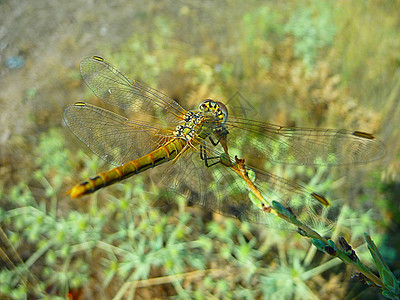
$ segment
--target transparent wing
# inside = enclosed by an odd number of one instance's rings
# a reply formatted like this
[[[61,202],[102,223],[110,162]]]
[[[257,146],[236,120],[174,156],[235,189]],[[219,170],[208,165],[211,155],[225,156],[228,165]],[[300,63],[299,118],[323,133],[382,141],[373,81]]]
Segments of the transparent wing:
[[[276,228],[292,228],[292,225],[269,213],[264,212],[253,203],[254,195],[244,180],[230,168],[220,163],[207,167],[204,160],[200,159],[200,151],[186,151],[181,158],[170,165],[163,176],[165,182],[171,189],[187,198],[190,203],[198,205],[223,215],[246,221],[264,224]],[[280,202],[285,207],[290,207],[297,217],[309,226],[315,228],[316,224],[329,226],[330,222],[320,213],[325,209],[315,198],[311,196],[311,192],[300,185],[292,183],[280,177],[268,172],[249,167],[248,171],[251,175],[254,183],[265,198],[271,204],[272,200]],[[222,149],[217,150],[210,143],[204,142],[210,165],[222,154]]]
[[[172,130],[163,129],[156,125],[158,123],[150,123],[145,121],[135,120],[131,120],[107,110],[88,104],[82,102],[78,102],[65,109],[64,114],[64,120],[71,131],[97,155],[108,162],[114,165],[120,165],[145,155],[158,148],[161,144],[165,143],[172,134]]]
[[[135,80],[130,80],[117,69],[100,57],[94,56],[82,60],[80,64],[80,71],[83,79],[87,85],[99,99],[114,106],[140,113],[145,113],[166,120],[174,122],[178,121],[179,117],[187,113],[177,102],[160,92],[145,85]]]
[[[227,122],[227,126],[229,133],[227,138],[229,149],[243,149],[243,158],[261,159],[262,158],[276,162],[294,164],[327,165],[356,164],[369,162],[382,158],[386,152],[384,144],[375,138],[370,134],[358,131],[286,127],[255,121],[240,119],[232,119]]]
[[[363,163],[381,158],[385,153],[384,145],[369,134],[357,131],[293,128],[237,118],[229,118],[226,124],[229,133],[226,140],[231,158],[236,154],[245,159],[249,175],[257,188],[269,202],[274,200],[291,209],[299,219],[312,227],[317,223],[325,223],[321,215],[321,204],[311,193],[301,186],[265,171],[248,166],[248,161],[256,165],[267,160],[296,164],[346,164]],[[68,126],[80,140],[84,142],[94,153],[112,164],[119,165],[145,155],[162,145],[173,137],[174,125],[182,119],[187,112],[173,100],[163,94],[140,83],[127,78],[115,68],[99,57],[85,58],[80,65],[82,77],[91,90],[101,99],[109,104],[135,112],[135,119],[128,119],[106,110],[80,102],[67,108],[64,114],[64,118]],[[164,177],[165,182],[173,189],[184,196],[191,202],[225,215],[244,220],[276,226],[279,220],[256,206],[254,191],[250,187],[231,167],[235,162],[223,165],[220,161],[224,151],[221,146],[199,138],[190,143],[191,148],[181,154],[179,158],[170,162]],[[203,124],[211,128],[201,128],[202,132],[214,132],[214,142],[218,140],[218,132],[213,130],[219,128],[220,124],[207,121]],[[146,120],[142,115],[149,115],[154,118],[152,123]]]

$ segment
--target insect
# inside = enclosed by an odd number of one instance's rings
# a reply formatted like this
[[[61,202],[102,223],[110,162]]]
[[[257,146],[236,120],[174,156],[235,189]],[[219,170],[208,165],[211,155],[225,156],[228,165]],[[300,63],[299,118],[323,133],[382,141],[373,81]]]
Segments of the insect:
[[[79,101],[65,109],[64,119],[70,130],[98,156],[117,167],[88,179],[72,188],[68,193],[74,198],[85,195],[162,164],[168,165],[162,176],[165,183],[176,192],[183,195],[191,202],[225,215],[248,221],[267,224],[272,222],[269,210],[271,200],[277,201],[301,215],[305,212],[308,216],[306,221],[314,222],[319,219],[317,205],[325,207],[330,204],[325,197],[269,172],[261,165],[256,168],[245,163],[249,161],[270,161],[294,164],[327,165],[354,164],[369,162],[381,158],[385,152],[385,146],[371,134],[359,131],[286,127],[247,119],[230,117],[227,108],[223,103],[210,99],[202,100],[197,110],[187,111],[166,95],[135,80],[131,80],[98,55],[81,60],[80,69],[83,80],[96,96],[105,102],[130,113],[132,117],[128,118],[105,109]]]

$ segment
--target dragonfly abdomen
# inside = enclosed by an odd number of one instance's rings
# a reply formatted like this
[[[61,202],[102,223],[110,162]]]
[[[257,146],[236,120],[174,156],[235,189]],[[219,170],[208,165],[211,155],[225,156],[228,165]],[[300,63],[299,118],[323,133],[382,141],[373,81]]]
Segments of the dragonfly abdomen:
[[[154,167],[174,159],[182,150],[187,143],[187,142],[182,139],[174,139],[150,153],[142,157],[103,173],[101,173],[75,186],[67,192],[72,198],[76,198],[88,194],[92,193],[104,187],[108,186]]]

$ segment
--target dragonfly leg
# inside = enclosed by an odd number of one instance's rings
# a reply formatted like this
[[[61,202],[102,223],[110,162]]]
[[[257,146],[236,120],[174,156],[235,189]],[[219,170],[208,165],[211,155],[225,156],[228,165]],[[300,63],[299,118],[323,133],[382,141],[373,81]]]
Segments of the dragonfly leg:
[[[219,137],[217,141],[215,142],[209,135],[209,139],[213,146],[218,146],[216,145],[221,144],[224,150],[226,155],[229,157],[228,149],[227,146],[226,141],[226,137],[228,133],[228,131],[226,130],[222,132],[224,133],[223,134],[219,134]]]
[[[219,139],[215,142],[211,137],[210,135],[209,138],[209,139],[213,146],[217,146],[219,144],[220,140]]]
[[[206,150],[204,146],[205,145],[200,145],[200,156],[201,160],[204,160],[206,167],[210,167],[216,164],[220,163],[220,158],[219,156],[213,157],[207,157]],[[209,163],[210,159],[211,160],[213,159],[217,159],[218,160],[212,163]]]

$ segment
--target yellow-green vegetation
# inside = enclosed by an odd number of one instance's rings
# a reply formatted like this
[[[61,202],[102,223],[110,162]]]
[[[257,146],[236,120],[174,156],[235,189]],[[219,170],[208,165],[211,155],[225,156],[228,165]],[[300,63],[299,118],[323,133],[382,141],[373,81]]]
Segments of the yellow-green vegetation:
[[[61,44],[55,44],[53,49],[82,49],[81,56],[64,54],[61,60],[55,60],[55,55],[48,55],[48,62],[55,70],[51,73],[60,75],[43,77],[39,68],[33,71],[39,83],[11,93],[7,84],[1,84],[15,99],[0,95],[0,104],[8,102],[0,113],[4,133],[0,134],[0,298],[79,298],[92,299],[189,298],[340,299],[345,297],[376,298],[383,293],[388,298],[398,297],[397,282],[388,270],[399,272],[399,223],[400,105],[400,38],[399,1],[303,1],[248,1],[244,4],[225,2],[180,3],[160,1],[111,6],[107,3],[86,10],[71,2],[80,13],[73,16],[83,28]],[[166,170],[162,166],[80,199],[71,199],[64,193],[75,184],[111,167],[91,153],[61,123],[63,109],[79,99],[95,103],[94,96],[88,88],[82,86],[77,67],[79,59],[94,54],[103,56],[131,78],[139,80],[171,96],[187,109],[195,109],[203,99],[212,98],[228,104],[232,115],[288,126],[340,128],[370,132],[385,142],[388,152],[386,159],[370,164],[331,168],[272,164],[268,159],[250,158],[248,162],[325,195],[332,201],[332,208],[326,217],[334,220],[333,229],[323,237],[334,240],[336,245],[306,238],[293,231],[276,229],[226,218],[187,204],[149,175]],[[356,269],[343,263],[349,256],[338,259],[330,255],[337,250],[339,236],[345,237],[361,261],[379,275],[386,287],[373,288],[359,280],[349,280]],[[115,14],[115,25],[127,39],[115,44],[100,43],[90,49],[84,42],[114,32],[106,26],[85,36],[85,22],[101,22],[104,5],[108,14]],[[3,81],[15,82],[15,77],[36,65],[28,64],[20,70],[6,72]],[[372,241],[363,233],[369,233],[383,256],[381,257]],[[291,214],[284,208],[276,207],[284,214]],[[39,60],[46,66],[44,53]],[[129,18],[118,20],[120,14]],[[373,255],[368,252],[365,239]]]

